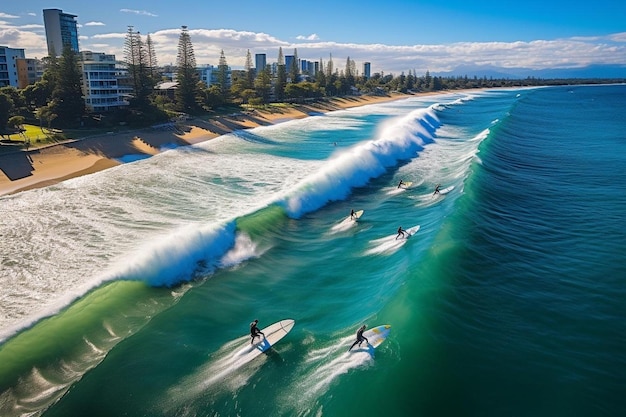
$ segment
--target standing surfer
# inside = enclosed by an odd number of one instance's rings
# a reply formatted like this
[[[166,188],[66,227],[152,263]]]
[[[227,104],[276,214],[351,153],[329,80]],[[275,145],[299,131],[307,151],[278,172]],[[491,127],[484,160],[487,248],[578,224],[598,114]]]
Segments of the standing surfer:
[[[363,335],[364,330],[365,332],[366,326],[367,325],[362,325],[357,331],[356,335],[356,339],[355,341],[351,346],[348,351],[349,351],[357,344],[358,344],[359,348],[364,340],[368,345],[369,343],[368,339],[364,336]]]
[[[405,234],[407,233],[406,230],[403,229],[402,226],[400,226],[397,231],[398,235],[396,236],[396,240],[400,237],[401,237],[405,238],[406,236]]]
[[[251,343],[252,344],[254,343],[254,339],[259,335],[263,335],[263,339],[265,337],[264,333],[259,330],[257,326],[258,322],[258,319],[255,319],[254,321],[250,323]]]

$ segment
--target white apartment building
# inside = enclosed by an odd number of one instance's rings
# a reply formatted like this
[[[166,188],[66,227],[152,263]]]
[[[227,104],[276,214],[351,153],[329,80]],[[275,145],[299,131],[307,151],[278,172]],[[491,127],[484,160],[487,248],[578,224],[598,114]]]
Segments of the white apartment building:
[[[128,101],[124,100],[125,92],[118,84],[119,69],[116,66],[116,62],[115,55],[88,51],[81,51],[82,87],[85,103],[89,111],[94,112],[104,112],[129,105]]]

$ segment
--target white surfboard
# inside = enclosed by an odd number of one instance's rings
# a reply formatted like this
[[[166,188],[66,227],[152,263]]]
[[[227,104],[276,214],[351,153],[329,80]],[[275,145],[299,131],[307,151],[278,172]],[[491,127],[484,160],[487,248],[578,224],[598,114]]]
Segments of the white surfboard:
[[[396,251],[405,244],[410,237],[416,234],[421,225],[417,225],[405,230],[405,235],[400,237],[396,234],[390,235],[370,241],[371,248],[364,252],[365,255],[380,254],[390,254]]]
[[[250,361],[272,347],[276,343],[287,335],[295,325],[295,320],[291,319],[284,319],[260,330],[266,336],[264,337],[260,335],[254,339],[254,343],[250,344],[250,338],[246,338],[246,344],[236,352],[233,356],[236,365],[239,366]]]
[[[390,334],[391,325],[380,325],[370,329],[364,332],[363,335],[368,340],[370,348],[374,349],[381,345]],[[357,352],[360,350],[369,350],[367,345],[364,341],[360,347],[356,346],[349,352]]]
[[[444,195],[448,193],[454,189],[455,188],[454,186],[450,186],[443,189],[440,189],[438,193],[435,193],[435,195],[440,194],[440,195]]]
[[[365,210],[359,210],[355,212],[355,216],[348,216],[338,223],[334,225],[331,229],[330,233],[335,233],[345,231],[355,226],[355,225],[363,214]]]
[[[417,225],[405,230],[405,234],[404,239],[407,239],[414,235],[420,229],[420,225]],[[398,240],[403,239],[403,237],[398,237]],[[397,233],[396,236],[397,238]]]

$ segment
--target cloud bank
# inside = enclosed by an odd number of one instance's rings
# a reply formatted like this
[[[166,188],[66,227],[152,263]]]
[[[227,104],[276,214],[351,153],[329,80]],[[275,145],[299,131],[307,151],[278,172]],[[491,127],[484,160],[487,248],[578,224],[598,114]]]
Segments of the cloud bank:
[[[527,68],[532,70],[578,68],[593,65],[624,65],[626,61],[626,32],[592,37],[574,37],[562,39],[507,42],[461,42],[446,44],[426,44],[404,45],[346,43],[334,41],[321,41],[316,34],[294,36],[291,41],[278,38],[267,33],[221,29],[190,28],[189,31],[197,63],[217,65],[222,49],[229,65],[234,68],[243,68],[248,49],[252,55],[265,52],[269,63],[277,61],[279,47],[285,55],[292,55],[295,48],[299,58],[314,61],[323,60],[326,64],[332,56],[335,68],[344,69],[348,57],[362,69],[362,62],[370,62],[372,71],[397,74],[413,71],[420,76],[427,71],[434,73],[451,71],[458,67],[485,66],[504,68]],[[28,57],[42,57],[46,55],[46,43],[42,28],[22,27],[16,25],[13,16],[0,14],[0,44],[16,48],[24,48]],[[97,32],[106,23],[95,21],[86,23],[91,34],[87,36],[81,33],[80,49],[116,54],[121,60],[126,32],[113,33]],[[175,64],[180,27],[156,31],[150,34],[160,64]],[[156,17],[153,13],[143,10],[121,9],[121,12]],[[140,27],[134,27],[143,34]]]

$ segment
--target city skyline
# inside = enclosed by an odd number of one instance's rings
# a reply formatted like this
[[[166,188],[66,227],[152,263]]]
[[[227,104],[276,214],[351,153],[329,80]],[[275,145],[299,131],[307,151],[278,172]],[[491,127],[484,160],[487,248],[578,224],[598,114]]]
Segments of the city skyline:
[[[0,6],[0,45],[24,49],[28,58],[40,58],[47,55],[42,9],[56,8],[77,16],[81,50],[114,54],[122,60],[124,39],[129,25],[142,34],[150,34],[155,47],[159,65],[175,64],[180,26],[188,26],[198,65],[216,65],[222,49],[232,69],[243,68],[248,49],[253,55],[265,52],[268,63],[275,62],[280,47],[286,56],[296,49],[300,58],[327,62],[331,54],[336,68],[342,69],[349,56],[361,71],[364,61],[371,62],[371,71],[397,74],[411,70],[420,75],[427,71],[438,73],[473,67],[541,70],[581,68],[591,66],[613,66],[626,68],[626,25],[621,21],[626,13],[626,6],[620,2],[604,0],[592,7],[554,2],[531,1],[515,7],[489,3],[471,4],[452,1],[443,5],[429,0],[419,3],[396,0],[374,7],[351,1],[328,5],[323,1],[304,9],[301,5],[289,7],[289,14],[280,11],[284,6],[272,7],[272,2],[265,2],[263,8],[256,7],[254,2],[243,0],[235,10],[223,4],[200,5],[184,0],[176,3],[176,9],[167,4],[111,1],[96,7],[68,0],[49,4],[32,0]],[[312,13],[318,13],[319,18],[311,18]]]

